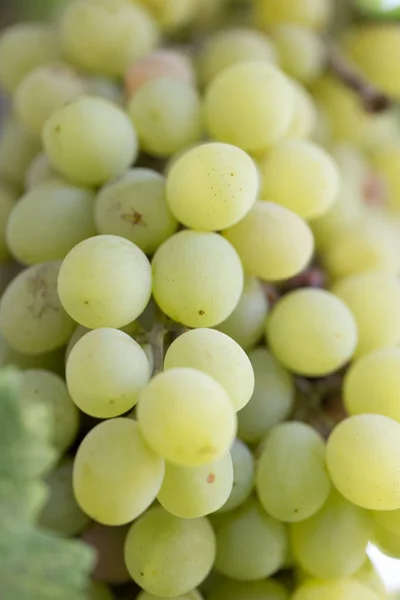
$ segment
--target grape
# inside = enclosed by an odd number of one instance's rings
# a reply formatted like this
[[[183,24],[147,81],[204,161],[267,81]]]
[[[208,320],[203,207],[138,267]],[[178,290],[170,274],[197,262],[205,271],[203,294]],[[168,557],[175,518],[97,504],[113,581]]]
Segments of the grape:
[[[147,442],[154,450],[168,461],[177,465],[192,467],[204,465],[220,458],[228,451],[234,439],[236,431],[236,417],[232,403],[225,389],[208,375],[197,370],[185,368],[174,368],[159,374],[151,380],[147,387],[141,392],[137,411],[139,425]]]
[[[353,315],[342,301],[331,293],[316,289],[305,289],[294,291],[288,294],[277,303],[267,320],[267,338],[272,351],[279,361],[289,369],[299,374],[310,376],[322,376],[334,372],[349,361],[353,355],[357,344],[357,328]]]
[[[342,579],[327,581],[321,581],[309,579],[298,588],[292,597],[291,600],[370,600],[379,600],[379,596],[367,587],[355,579]]]
[[[90,516],[101,524],[117,526],[127,524],[136,518],[148,508],[157,496],[163,480],[165,467],[163,459],[155,454],[147,445],[142,437],[137,423],[131,419],[118,418],[100,423],[86,436],[79,448],[75,458],[73,476],[73,483],[75,496],[81,508]]]
[[[22,263],[30,265],[47,261],[63,259],[75,245],[96,233],[93,216],[95,195],[90,189],[76,187],[59,179],[46,181],[25,194],[14,207],[8,221],[6,235],[8,247],[13,255]]]
[[[314,248],[314,243],[312,233],[308,225],[296,214],[284,207],[271,202],[257,201],[244,218],[235,225],[224,232],[224,236],[236,249],[242,261],[246,272],[268,281],[287,279],[299,273],[306,267],[312,256]]]
[[[352,576],[355,578],[361,583],[369,588],[377,594],[379,598],[384,599],[387,595],[387,591],[384,583],[379,572],[369,558],[367,558],[363,566]]]
[[[210,329],[196,329],[183,334],[176,339],[169,348],[165,356],[164,369],[166,370],[178,367],[185,367],[199,370],[209,375],[222,385],[228,393],[236,412],[240,410],[247,404],[251,397],[254,389],[254,375],[252,366],[247,356],[240,346],[230,338],[221,332]]]
[[[0,177],[7,183],[18,188],[23,187],[26,172],[32,161],[36,157],[40,150],[40,143],[37,137],[28,132],[19,120],[12,116],[7,119],[2,127],[0,141]]]
[[[381,524],[376,524],[374,530],[372,541],[385,555],[396,559],[400,559],[400,536],[398,533],[380,525]]]
[[[88,591],[89,596],[89,600],[114,600],[114,597],[109,588],[105,584],[98,582],[92,582]]]
[[[284,137],[293,118],[295,103],[295,99],[290,82],[277,68],[271,65],[253,61],[235,64],[221,72],[210,84],[206,93],[204,110],[207,132],[214,139],[236,145],[246,151],[254,153],[261,153],[266,151],[274,144]]]
[[[12,188],[7,185],[0,183],[0,263],[3,263],[9,256],[9,252],[6,241],[6,230],[9,217],[15,205],[18,198],[17,193]]]
[[[103,99],[87,96],[83,96],[53,113],[46,123],[43,130],[43,141],[45,149],[53,166],[68,178],[79,184],[88,185],[98,185],[102,184],[112,177],[120,174],[126,170],[135,159],[138,151],[136,133],[128,117],[122,110],[112,103]]]
[[[127,534],[129,530],[129,526],[113,527],[109,527],[94,523],[90,528],[85,531],[81,537],[82,540],[96,551],[97,559],[95,567],[92,573],[92,577],[96,580],[104,581],[108,583],[117,584],[124,583],[130,581],[130,576],[125,565],[124,556],[124,547]]]
[[[328,24],[333,12],[334,4],[332,0],[255,0],[256,19],[259,25],[263,28],[268,28],[272,25],[284,23],[295,23],[313,29],[318,30],[322,29]]]
[[[14,366],[21,370],[34,369],[41,369],[50,371],[63,376],[64,374],[64,348],[47,353],[34,355],[24,354],[17,351],[10,347],[8,343],[0,335],[0,364],[3,366]]]
[[[200,0],[138,0],[143,4],[149,8],[163,29],[169,31],[173,31],[190,23],[195,15]]]
[[[373,166],[379,175],[384,179],[385,185],[385,199],[387,200],[389,207],[394,210],[398,210],[400,206],[400,143],[387,143],[381,145],[373,151],[372,158]]]
[[[119,81],[103,76],[90,75],[86,77],[86,85],[87,93],[92,96],[97,96],[106,100],[110,101],[119,106],[123,104],[123,92],[122,87]]]
[[[397,457],[400,450],[400,427],[399,423],[385,416],[370,414],[351,416],[338,425],[329,438],[327,448],[327,464],[329,473],[335,486],[344,497],[354,504],[372,510],[392,510],[400,508],[400,474]]]
[[[285,23],[273,29],[272,34],[272,38],[278,51],[280,66],[287,74],[305,84],[310,84],[321,74],[325,66],[326,58],[326,52],[324,43],[321,37],[306,27]]]
[[[32,161],[26,172],[25,183],[25,189],[29,191],[48,180],[55,179],[59,179],[60,177],[56,170],[52,166],[49,159],[45,153],[39,153]]]
[[[271,580],[251,582],[227,581],[217,586],[209,595],[208,600],[225,600],[229,598],[229,600],[288,600],[289,594],[285,588],[279,583],[271,579]]]
[[[52,351],[66,344],[76,325],[64,310],[60,302],[57,291],[57,279],[60,268],[60,262],[46,262],[27,269],[14,278],[3,294],[0,303],[0,332],[11,347],[23,354],[36,355]]]
[[[192,591],[187,594],[178,596],[173,596],[175,597],[168,599],[171,600],[203,600],[202,596],[196,591]],[[137,600],[160,600],[161,596],[155,596],[146,592],[142,591],[137,598]]]
[[[317,128],[318,115],[317,108],[309,92],[300,84],[292,80],[292,87],[295,98],[295,106],[292,121],[286,134],[286,138],[301,139],[307,138],[314,134]],[[260,170],[260,179],[262,180],[261,168]],[[334,207],[337,201],[333,205]]]
[[[254,460],[251,451],[244,443],[237,439],[234,443],[231,449],[231,456],[233,464],[233,487],[228,499],[225,503],[219,510],[219,512],[226,512],[235,509],[244,504],[251,494],[253,488],[255,475]]]
[[[133,525],[127,537],[125,548],[125,559],[127,567],[133,579],[148,593],[169,597],[179,595],[186,594],[202,582],[211,570],[215,555],[215,537],[212,529],[206,518],[192,519],[180,519],[170,514],[161,507],[151,509],[137,521]]]
[[[156,46],[158,39],[158,34],[156,25],[150,14],[142,7],[135,3],[125,0],[75,0],[69,4],[64,12],[61,24],[61,36],[65,52],[69,60],[85,70],[111,76],[122,76],[131,63],[148,53]]]
[[[63,261],[58,280],[58,291],[61,302],[69,314],[80,324],[89,328],[104,327],[120,328],[134,321],[144,310],[150,298],[151,292],[151,270],[148,260],[139,248],[129,241],[117,236],[105,235],[90,238],[75,246]]]
[[[169,77],[162,77],[153,79],[143,84],[132,98],[128,106],[128,112],[138,134],[141,148],[150,154],[161,157],[168,157],[202,138],[202,120],[200,99],[195,89],[191,84]]]
[[[169,172],[167,180],[167,201],[175,217],[186,226],[195,229],[206,231],[215,231],[228,228],[242,219],[249,211],[257,198],[259,185],[257,170],[254,163],[248,155],[238,148],[227,144],[211,143],[199,146],[188,151],[176,161]],[[198,183],[193,187],[193,179]]]
[[[189,327],[214,327],[230,316],[237,305],[243,290],[244,277],[242,264],[234,248],[225,239],[214,233],[182,231],[169,238],[157,251],[153,259],[153,294],[158,305],[169,317]]]
[[[136,168],[128,171],[117,180],[112,181],[101,190],[96,200],[95,215],[97,229],[100,233],[119,235],[128,239],[134,243],[146,254],[153,254],[158,247],[175,232],[178,227],[178,223],[170,211],[165,199],[165,180],[160,174],[149,169]]]

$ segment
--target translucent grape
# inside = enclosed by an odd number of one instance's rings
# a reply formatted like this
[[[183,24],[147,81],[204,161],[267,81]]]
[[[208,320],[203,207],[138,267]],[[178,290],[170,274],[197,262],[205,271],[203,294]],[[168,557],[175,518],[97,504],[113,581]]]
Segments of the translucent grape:
[[[87,93],[93,96],[97,96],[121,106],[123,103],[123,90],[120,82],[111,78],[97,75],[88,75],[86,78],[86,83]]]
[[[88,591],[89,596],[89,600],[114,600],[114,597],[110,589],[103,583],[94,581],[92,582]]]
[[[149,8],[163,29],[169,31],[173,31],[189,24],[195,15],[200,0],[138,0],[143,4]]]
[[[129,530],[129,526],[114,527],[104,526],[94,522],[81,536],[82,540],[96,551],[97,559],[95,567],[92,573],[94,579],[113,584],[120,584],[130,581],[130,576],[127,570],[124,559],[124,547],[127,534]]]
[[[62,376],[64,375],[64,350],[63,348],[43,354],[32,355],[21,353],[15,350],[0,336],[0,364],[3,366],[14,366],[21,370],[34,369],[41,369],[51,371]]]
[[[308,28],[288,23],[290,24],[283,24],[273,29],[272,34],[272,38],[276,46],[278,53],[280,66],[287,74],[305,84],[309,84],[319,76],[325,67],[326,57],[326,51],[324,43],[321,37]]]
[[[51,164],[49,159],[45,153],[39,153],[32,161],[26,172],[25,181],[25,189],[29,191],[39,185],[50,179],[56,179],[60,177],[58,173]]]
[[[203,598],[196,590],[186,594],[178,596],[174,596],[173,598],[170,598],[170,600],[203,600]],[[160,600],[161,596],[155,596],[146,592],[142,591],[137,598],[137,600]]]
[[[163,49],[154,51],[135,62],[130,67],[125,74],[125,86],[129,97],[133,96],[138,89],[147,82],[156,78],[165,77],[179,81],[188,84],[193,84],[195,77],[192,65],[189,57],[182,53],[175,50],[167,49]]]
[[[379,596],[367,587],[355,579],[341,579],[328,581],[308,580],[299,587],[295,592],[291,600],[362,600],[379,600]]]
[[[304,139],[309,137],[314,134],[317,129],[318,117],[317,108],[312,97],[306,89],[300,84],[292,80],[292,86],[295,97],[295,106],[292,121],[286,135],[287,138],[300,139]]]
[[[227,581],[217,586],[209,595],[208,600],[225,600],[229,598],[229,600],[288,600],[289,593],[282,584],[271,579],[270,580],[251,582]]]
[[[384,527],[380,527],[380,526],[376,524],[372,541],[385,555],[396,559],[400,559],[400,535]]]
[[[0,177],[7,183],[18,188],[22,188],[24,183],[26,171],[40,150],[40,142],[36,136],[27,131],[20,121],[13,117],[9,117],[2,126],[0,141]]]
[[[295,23],[312,29],[319,30],[324,28],[328,23],[333,13],[334,3],[330,0],[256,0],[255,5],[257,22],[262,27],[268,28],[272,25],[284,23]]]
[[[6,241],[6,231],[9,218],[18,198],[17,193],[10,187],[0,183],[0,263],[3,263],[9,256],[9,252]]]
[[[219,510],[219,512],[226,512],[235,509],[244,504],[251,494],[253,488],[255,476],[255,471],[253,455],[249,449],[244,443],[237,439],[234,443],[231,449],[231,456],[233,464],[233,487],[229,497],[225,503]]]

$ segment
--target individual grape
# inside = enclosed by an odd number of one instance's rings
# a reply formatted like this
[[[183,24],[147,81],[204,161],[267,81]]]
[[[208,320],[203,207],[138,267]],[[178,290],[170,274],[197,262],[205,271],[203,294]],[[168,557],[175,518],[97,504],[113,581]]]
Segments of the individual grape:
[[[13,93],[16,89],[24,77],[32,70],[39,66],[51,63],[58,59],[61,53],[58,36],[56,31],[51,26],[38,23],[19,23],[4,30],[0,38],[0,82],[3,88],[9,93]]]
[[[351,416],[335,428],[328,441],[327,450],[327,464],[329,473],[335,486],[344,497],[354,504],[372,510],[394,510],[400,508],[400,473],[398,466],[397,456],[400,451],[400,428],[399,423],[385,416],[370,414]]]
[[[196,90],[191,84],[169,77],[162,77],[153,79],[143,84],[132,98],[128,106],[128,113],[134,125],[139,137],[141,149],[152,155],[163,157],[168,157],[173,154],[200,140],[202,136],[202,119],[200,99]]]
[[[200,0],[138,0],[143,4],[152,12],[158,22],[161,26],[163,30],[169,31],[173,31],[189,24],[194,18]]]
[[[391,558],[398,559],[400,558],[400,535],[384,527],[376,525],[374,529],[374,535],[373,533],[372,543],[377,546],[382,553]]]
[[[295,99],[290,82],[279,69],[271,65],[253,61],[236,64],[221,72],[211,83],[206,91],[204,110],[207,132],[213,139],[239,146],[243,150],[253,153],[261,153],[266,151],[274,144],[284,137],[292,121],[295,107]]]
[[[81,539],[96,551],[97,559],[96,564],[92,573],[92,577],[97,580],[112,584],[120,584],[130,581],[130,576],[127,570],[124,559],[124,547],[127,534],[130,526],[112,527],[105,526],[95,523],[82,534]]]
[[[216,460],[226,454],[234,440],[236,432],[236,418],[232,402],[224,388],[208,375],[197,370],[185,368],[175,368],[161,373],[154,377],[140,395],[137,411],[139,425],[148,444],[159,454],[173,464],[190,467],[201,466]]]
[[[136,133],[127,115],[114,104],[101,98],[83,96],[53,113],[46,123],[43,130],[43,141],[45,149],[53,166],[68,178],[79,184],[88,185],[99,185],[104,183],[112,177],[121,174],[133,163],[137,155],[138,149]]]
[[[206,518],[192,519],[180,519],[170,514],[161,507],[154,507],[134,523],[127,537],[125,548],[125,559],[127,567],[133,579],[148,593],[168,597],[186,594],[202,582],[211,570],[215,556],[215,537],[212,529]]]
[[[318,30],[324,29],[329,22],[333,12],[334,4],[331,0],[255,0],[256,22],[263,28],[268,28],[272,25],[276,25],[284,23],[295,23],[311,29]]]
[[[259,443],[271,427],[288,418],[294,406],[295,398],[294,382],[289,372],[264,348],[256,348],[248,354],[253,367],[255,376],[255,389],[252,397],[247,405],[238,415],[239,437],[244,441],[251,444]]]
[[[12,116],[7,119],[2,127],[0,141],[0,177],[7,183],[14,187],[19,188],[23,187],[26,172],[32,161],[40,151],[40,142],[37,137],[28,132],[19,120]]]
[[[233,464],[233,487],[228,499],[225,503],[219,510],[219,512],[226,512],[237,508],[247,501],[253,489],[255,474],[254,458],[250,450],[244,443],[237,439],[234,443],[231,449],[231,456]]]
[[[80,325],[75,329],[68,342],[65,352],[65,365],[67,362],[70,354],[72,350],[78,341],[85,335],[91,331],[91,330]]]
[[[95,209],[95,220],[98,231],[102,234],[110,234],[122,236],[136,244],[145,254],[153,254],[158,247],[176,231],[178,224],[168,207],[165,197],[165,181],[162,175],[149,169],[137,168],[128,171],[118,179],[109,183],[102,189],[97,197]]]
[[[104,235],[90,238],[75,246],[63,261],[58,280],[58,291],[61,302],[69,314],[80,324],[90,328],[105,327],[120,328],[134,321],[144,310],[150,298],[151,292],[151,270],[148,260],[141,250],[131,242],[118,236]]]
[[[95,194],[89,189],[77,187],[61,180],[62,179],[44,181],[25,194],[14,207],[10,215],[7,226],[6,237],[9,249],[19,262],[30,265],[47,261],[63,259],[75,245],[96,233],[93,214]]]
[[[96,75],[86,75],[86,85],[87,93],[92,96],[96,96],[112,102],[120,107],[123,103],[123,90],[120,82],[114,79],[108,77]]]
[[[43,151],[35,157],[32,161],[26,172],[25,181],[25,189],[29,191],[48,180],[61,178],[57,171],[53,167],[49,159]]]
[[[254,374],[252,366],[246,354],[236,342],[221,332],[211,329],[202,328],[189,331],[178,337],[170,346],[165,356],[164,369],[167,370],[179,367],[185,367],[199,370],[207,374],[222,385],[230,397],[236,412],[242,409],[249,401],[254,390]]]
[[[300,84],[292,80],[292,86],[295,99],[295,106],[292,121],[286,135],[287,138],[298,139],[304,139],[309,137],[314,134],[317,128],[318,118],[317,108],[312,97],[306,89]],[[260,170],[260,179],[262,180],[261,168]],[[333,206],[337,203],[335,202]]]
[[[387,597],[387,590],[383,580],[382,579],[380,574],[371,560],[367,558],[363,566],[352,576],[356,579],[361,583],[371,589],[377,594],[379,598],[384,599]]]
[[[326,57],[326,50],[323,39],[310,29],[306,27],[289,23],[285,23],[272,29],[272,38],[278,52],[280,66],[287,74],[305,84],[310,84],[321,74],[325,67]]]
[[[156,47],[158,40],[157,26],[148,11],[137,3],[124,0],[75,0],[69,4],[64,12],[61,22],[61,36],[64,50],[68,59],[73,63],[87,71],[117,77],[123,75],[128,67],[136,60],[145,55]]]
[[[341,579],[326,581],[320,581],[316,579],[310,579],[304,582],[295,592],[290,600],[322,600],[379,600],[379,596],[367,587],[355,579],[347,578],[349,579]]]
[[[0,301],[0,332],[8,344],[17,351],[24,354],[37,355],[55,350],[66,344],[76,325],[63,308],[60,302],[57,291],[57,280],[60,268],[60,262],[48,262],[33,266],[23,271],[9,284]]]
[[[114,597],[110,589],[104,584],[100,582],[92,581],[90,587],[88,591],[89,596],[89,600],[114,600]]]
[[[216,586],[215,590],[212,590],[207,600],[225,600],[229,598],[229,600],[289,600],[289,593],[282,584],[269,578],[268,580],[248,582],[230,581],[226,581]]]
[[[238,303],[243,290],[244,277],[243,268],[238,255],[230,243],[220,236],[214,233],[187,231],[182,231],[169,238],[157,251],[152,261],[153,275],[153,295],[161,310],[171,318],[189,327],[214,327],[231,315]]]
[[[127,524],[135,519],[147,509],[155,499],[161,486],[165,469],[164,461],[149,448],[142,437],[137,422],[131,419],[118,418],[102,422],[89,432],[81,444],[75,458],[73,476],[73,483],[75,496],[81,508],[100,524],[117,526]]]
[[[352,314],[343,301],[327,291],[310,288],[292,291],[279,301],[267,319],[267,339],[272,352],[280,362],[293,372],[308,376],[324,376],[337,370],[349,361],[353,355],[357,344],[357,330],[356,323]]]
[[[0,263],[4,263],[9,256],[9,250],[6,241],[6,231],[9,218],[18,198],[17,194],[10,186],[0,183]]]
[[[383,178],[385,186],[385,198],[390,208],[396,211],[400,209],[400,145],[397,140],[397,143],[390,143],[382,144],[374,150],[371,157],[373,166],[379,176]]]
[[[203,597],[195,590],[187,594],[178,596],[173,596],[175,597],[168,599],[171,600],[203,600]],[[137,600],[160,600],[161,596],[155,596],[144,591],[142,591],[137,598]]]
[[[188,151],[175,162],[168,174],[167,183],[167,201],[171,210],[177,219],[187,227],[204,231],[215,231],[231,227],[243,218],[250,210],[257,198],[259,186],[258,174],[254,163],[248,155],[237,147],[226,144],[214,143],[207,143]],[[193,186],[194,179],[198,185]]]
[[[301,217],[284,207],[271,202],[257,201],[244,218],[235,225],[224,231],[224,235],[237,251],[241,259],[246,272],[267,281],[274,281],[287,279],[301,272],[307,265],[311,259],[314,248],[314,243],[312,233],[309,227]]]
[[[50,371],[62,376],[64,375],[64,349],[62,348],[51,352],[34,355],[24,354],[14,350],[0,335],[0,364],[3,366],[13,366],[24,371],[28,369],[40,369]]]

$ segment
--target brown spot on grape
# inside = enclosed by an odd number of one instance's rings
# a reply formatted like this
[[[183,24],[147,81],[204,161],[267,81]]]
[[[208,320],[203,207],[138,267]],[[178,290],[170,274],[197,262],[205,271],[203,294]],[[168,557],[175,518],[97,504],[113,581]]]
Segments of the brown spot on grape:
[[[207,483],[211,484],[214,483],[215,479],[215,475],[211,473],[210,473],[207,479]]]
[[[124,221],[130,222],[131,224],[135,226],[139,225],[140,226],[147,227],[147,225],[144,220],[142,214],[133,209],[128,213],[122,214],[121,217]]]
[[[199,310],[198,313],[201,317],[202,316],[205,314],[205,311],[203,310]]]

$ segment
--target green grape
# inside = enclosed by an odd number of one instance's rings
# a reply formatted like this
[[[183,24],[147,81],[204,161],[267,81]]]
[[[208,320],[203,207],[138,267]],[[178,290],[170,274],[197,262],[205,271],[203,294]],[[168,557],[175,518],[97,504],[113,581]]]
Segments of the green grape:
[[[75,246],[63,261],[58,280],[58,291],[61,302],[68,313],[80,324],[90,328],[105,327],[120,328],[134,321],[144,310],[150,298],[151,292],[151,270],[149,262],[141,250],[131,242],[118,236],[104,235],[90,238]]]
[[[276,27],[272,31],[272,39],[276,46],[278,53],[280,66],[287,74],[305,84],[310,84],[322,73],[325,67],[326,59],[326,51],[323,39],[313,31],[305,26],[285,23]]]
[[[184,595],[176,596],[169,598],[169,600],[203,600],[202,596],[196,591],[192,591],[194,592],[188,592],[190,593]],[[137,598],[137,600],[160,600],[161,596],[155,596],[146,592],[142,591]]]
[[[68,342],[65,352],[65,364],[66,364],[70,355],[72,350],[76,344],[85,334],[90,332],[91,330],[80,325],[75,329]]]
[[[194,369],[184,368],[175,368],[161,373],[154,377],[140,395],[137,411],[139,426],[147,442],[153,450],[173,464],[190,467],[201,466],[216,460],[226,454],[234,440],[236,432],[236,417],[231,400],[224,388],[207,374]]]
[[[8,344],[17,351],[23,354],[36,355],[50,352],[59,348],[66,344],[76,325],[63,308],[60,302],[57,291],[57,280],[60,268],[60,262],[46,262],[24,270],[9,284],[0,301],[0,332]]]
[[[382,579],[380,574],[371,560],[367,558],[363,566],[352,576],[356,579],[361,583],[371,589],[376,593],[379,598],[385,600],[387,597],[387,591],[383,580]]]
[[[236,249],[241,259],[246,272],[267,281],[274,281],[287,279],[299,273],[307,266],[313,254],[314,244],[312,233],[307,223],[298,215],[284,207],[271,202],[257,201],[243,219],[238,223],[224,232],[224,236]]]
[[[169,238],[157,251],[152,261],[153,275],[153,295],[158,305],[167,316],[189,327],[214,327],[230,316],[237,305],[243,290],[244,277],[243,268],[238,255],[230,243],[220,236],[214,233],[187,231],[182,231]]]
[[[64,375],[64,348],[47,353],[34,355],[24,354],[13,349],[4,339],[0,334],[0,364],[3,366],[14,366],[21,370],[34,369],[40,369],[50,371],[62,376]]]
[[[221,332],[211,329],[196,329],[185,333],[177,338],[170,346],[165,356],[164,370],[179,367],[185,367],[199,370],[212,377],[223,386],[228,393],[233,404],[236,412],[242,409],[249,401],[254,390],[254,375],[252,366],[246,354],[236,342]]]
[[[222,457],[210,463],[195,467],[184,467],[167,463],[164,480],[160,491],[157,497],[161,505],[170,513],[180,518],[191,519],[202,517],[217,511],[227,500],[232,490],[233,482],[233,465],[231,456],[229,452]]]
[[[90,516],[98,522],[105,525],[125,525],[135,519],[149,507],[155,499],[161,486],[165,469],[164,461],[147,446],[139,430],[138,424],[132,419],[117,418],[100,423],[85,437],[79,448],[75,458],[73,476],[74,493],[80,507]]]
[[[126,567],[124,557],[124,547],[127,534],[129,530],[129,526],[114,527],[104,526],[94,522],[81,536],[81,540],[90,546],[96,551],[97,559],[95,567],[92,573],[92,577],[96,580],[104,581],[111,584],[121,584],[130,581],[131,579]]]
[[[275,426],[269,431],[264,443],[258,463],[256,477],[256,487],[259,499],[267,513],[280,521],[287,522],[298,522],[308,518],[320,510],[328,497],[331,487],[330,481],[325,468],[325,459],[326,451],[324,441],[314,429],[306,424],[295,422],[290,422]]]
[[[48,474],[45,480],[48,487],[49,493],[48,499],[39,516],[39,525],[54,532],[62,535],[71,537],[76,535],[80,532],[89,524],[90,520],[88,516],[81,510],[76,501],[73,493],[72,478],[73,460],[67,457],[63,459],[55,469]]]
[[[178,224],[168,207],[165,197],[165,181],[162,175],[149,169],[137,168],[128,171],[117,180],[112,181],[103,188],[97,197],[95,209],[95,218],[97,229],[101,234],[110,234],[122,236],[133,242],[146,254],[153,254],[157,248],[177,230]]]
[[[89,189],[76,187],[61,180],[52,179],[38,185],[24,195],[15,206],[11,213],[7,224],[6,237],[9,249],[19,262],[30,265],[47,261],[63,259],[75,245],[96,233],[93,215],[95,194]]]
[[[344,497],[354,504],[372,510],[394,510],[400,508],[400,472],[398,468],[398,454],[400,450],[400,424],[388,417],[374,414],[366,414],[349,417],[335,428],[328,441],[327,450],[327,464],[329,473],[335,486]]]
[[[43,141],[45,149],[53,166],[65,176],[75,182],[85,185],[99,185],[104,183],[112,177],[121,174],[133,163],[137,155],[138,149],[136,133],[127,115],[113,103],[98,97],[83,96],[54,112],[45,125],[43,131]]]
[[[356,323],[352,314],[343,301],[327,291],[315,289],[304,289],[291,292],[278,301],[267,320],[267,337],[271,350],[279,361],[289,369],[299,374],[310,376],[323,376],[335,371],[348,362],[353,355],[357,344],[357,330]]]
[[[88,75],[85,80],[87,93],[92,96],[96,96],[112,102],[119,106],[123,104],[123,91],[120,82],[112,78],[93,75]]]
[[[138,0],[144,5],[153,13],[157,21],[165,31],[173,31],[189,24],[195,16],[198,5],[202,0]]]
[[[291,600],[379,600],[379,596],[367,587],[355,579],[347,578],[349,579],[340,579],[328,581],[321,581],[314,579],[308,580],[299,587],[291,598]]]
[[[274,144],[284,137],[293,118],[295,103],[295,99],[290,82],[282,72],[274,66],[260,62],[253,61],[239,63],[224,70],[212,81],[206,92],[204,110],[207,133],[214,139],[236,145],[246,151],[253,153],[261,153],[266,151]]]
[[[397,533],[379,525],[380,524],[376,524],[374,530],[372,541],[380,550],[385,555],[396,559],[400,559],[400,535]]]
[[[7,183],[18,188],[22,188],[23,186],[26,172],[33,160],[40,151],[40,142],[37,137],[28,132],[21,122],[12,116],[7,119],[2,127],[0,142],[0,177]]]
[[[187,227],[204,231],[216,231],[230,227],[242,219],[249,211],[257,198],[259,185],[258,173],[254,163],[248,155],[237,147],[226,144],[214,143],[207,143],[192,149],[181,156],[173,165],[168,174],[167,183],[167,201],[175,217]],[[194,179],[198,184],[193,186]]]
[[[333,12],[334,6],[333,0],[255,0],[256,23],[262,28],[269,28],[270,26],[285,23],[293,23],[316,30],[324,29],[329,22]]]
[[[233,464],[233,487],[228,499],[225,503],[219,510],[219,512],[226,512],[237,508],[246,502],[253,490],[255,475],[255,468],[253,455],[249,449],[244,443],[237,439],[234,443],[231,449],[231,456]]]
[[[250,582],[228,581],[224,582],[216,587],[216,589],[212,591],[207,600],[288,600],[290,594],[279,582],[272,580],[267,580]]]
[[[59,179],[60,176],[51,164],[49,159],[46,154],[43,152],[38,154],[32,161],[26,172],[24,188],[29,191],[48,180],[55,179]]]
[[[295,398],[295,389],[293,380],[291,375],[265,348],[256,348],[248,354],[253,367],[255,376],[255,387],[253,395],[246,407],[238,415],[238,421],[239,437],[244,441],[251,444],[259,443],[267,433],[271,427],[288,418],[294,406]]]
[[[234,511],[223,514],[215,515],[212,520],[216,535],[217,545],[217,550],[214,569],[223,575],[239,581],[256,581],[268,577],[279,570],[283,565],[286,554],[288,542],[285,526],[266,514],[257,500],[251,499]]]
[[[9,218],[18,198],[17,193],[12,188],[0,182],[0,263],[4,263],[9,256],[9,250],[6,241],[6,231]]]
[[[161,507],[157,507],[149,510],[133,524],[126,541],[125,550],[125,559],[127,567],[134,581],[142,587],[147,593],[168,597],[186,594],[202,582],[211,570],[215,556],[215,537],[212,529],[206,518],[192,519],[180,519],[170,514]]]
[[[66,379],[69,391],[74,402],[83,412],[95,417],[104,419],[118,416],[132,409],[137,403],[140,391],[146,386],[150,377],[150,369],[148,360],[145,353],[139,345],[124,332],[113,329],[100,328],[88,333],[76,342],[69,355],[66,367]]]
[[[372,152],[372,163],[378,174],[384,179],[385,185],[385,198],[387,201],[390,208],[398,212],[400,205],[400,145],[397,140],[393,142],[382,144]]]
[[[292,86],[295,99],[295,106],[292,121],[286,134],[286,138],[299,139],[304,139],[309,137],[314,134],[317,128],[318,116],[317,107],[312,97],[306,89],[300,84],[292,80]],[[262,175],[260,177],[262,180]]]
[[[64,50],[70,61],[87,71],[112,76],[122,76],[127,68],[136,60],[148,53],[158,44],[158,33],[156,25],[150,14],[143,8],[134,2],[123,0],[75,0],[69,4],[64,12],[61,22],[61,36]]]
[[[9,93],[13,93],[16,89],[24,77],[32,70],[39,66],[51,63],[58,59],[61,54],[57,32],[51,26],[38,23],[19,23],[4,30],[0,38],[0,82],[3,88]]]
[[[379,529],[387,530],[387,531],[392,533],[392,534],[400,537],[400,509],[395,510],[383,511],[373,511],[372,515],[374,521],[377,525]]]
[[[88,600],[114,600],[114,596],[109,588],[104,584],[100,582],[96,582],[92,582],[88,591],[89,596]]]
[[[153,79],[143,84],[135,93],[128,106],[128,113],[134,125],[139,137],[141,149],[152,155],[163,157],[167,157],[202,139],[202,126],[201,103],[197,92],[191,84],[171,78],[163,77]]]

